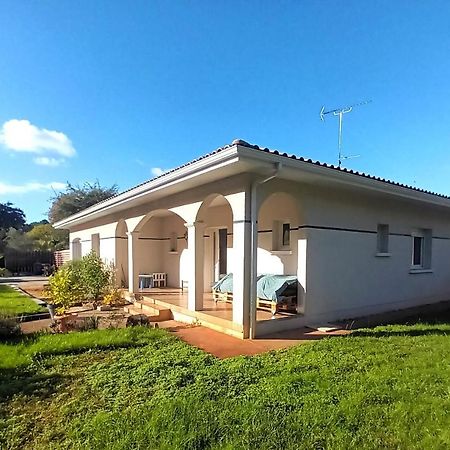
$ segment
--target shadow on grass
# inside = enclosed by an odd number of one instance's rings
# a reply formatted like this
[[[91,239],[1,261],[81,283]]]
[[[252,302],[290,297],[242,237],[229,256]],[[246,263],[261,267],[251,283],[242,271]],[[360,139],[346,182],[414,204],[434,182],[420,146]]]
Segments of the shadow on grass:
[[[33,397],[46,398],[53,394],[62,383],[62,382],[69,377],[56,374],[45,375],[32,373],[31,371],[23,370],[19,368],[12,369],[0,369],[0,401],[4,400],[14,395],[20,394]]]

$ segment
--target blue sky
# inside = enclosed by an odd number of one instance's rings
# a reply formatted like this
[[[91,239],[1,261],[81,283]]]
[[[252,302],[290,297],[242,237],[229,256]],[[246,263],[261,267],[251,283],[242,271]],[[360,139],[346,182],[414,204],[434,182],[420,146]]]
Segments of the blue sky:
[[[24,210],[29,221],[45,218],[52,187],[58,190],[65,182],[80,183],[97,179],[104,185],[118,184],[121,191],[152,177],[152,168],[169,169],[239,138],[263,146],[335,164],[336,160],[337,119],[329,117],[323,124],[318,117],[322,105],[332,108],[370,99],[372,103],[357,108],[344,119],[344,153],[362,155],[344,163],[348,167],[450,195],[450,12],[449,1],[191,1],[2,1],[0,12],[0,202],[10,201]]]

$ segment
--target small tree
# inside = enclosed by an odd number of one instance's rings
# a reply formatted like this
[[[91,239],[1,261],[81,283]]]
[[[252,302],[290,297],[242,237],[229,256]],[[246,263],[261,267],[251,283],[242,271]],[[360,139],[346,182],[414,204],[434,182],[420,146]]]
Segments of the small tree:
[[[98,301],[109,285],[110,273],[108,268],[94,251],[90,251],[92,252],[82,258],[81,282],[82,282],[87,298],[96,302]]]
[[[78,303],[89,300],[95,303],[102,299],[105,295],[109,295],[109,303],[114,303],[120,293],[113,291],[111,282],[114,282],[110,266],[105,265],[93,250],[91,253],[83,257],[81,260],[71,261],[65,264],[53,275],[49,279],[49,284],[48,293],[50,298],[50,302],[65,309]]]
[[[81,271],[82,273],[82,261],[70,261],[62,266],[58,271],[49,278],[48,294],[52,303],[63,308],[67,308],[84,300],[85,298],[85,291],[82,282]]]

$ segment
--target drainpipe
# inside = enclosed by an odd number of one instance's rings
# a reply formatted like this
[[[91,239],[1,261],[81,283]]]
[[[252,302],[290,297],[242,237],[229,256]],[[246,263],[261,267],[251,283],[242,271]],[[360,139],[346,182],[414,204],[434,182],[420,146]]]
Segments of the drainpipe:
[[[264,179],[253,181],[251,185],[251,259],[251,263],[250,284],[251,288],[250,293],[250,339],[255,339],[256,321],[256,299],[257,295],[256,284],[257,270],[256,266],[257,260],[258,234],[257,219],[257,201],[256,197],[257,191],[257,187],[277,177],[282,167],[282,163],[278,162],[274,164],[274,172],[269,176]]]

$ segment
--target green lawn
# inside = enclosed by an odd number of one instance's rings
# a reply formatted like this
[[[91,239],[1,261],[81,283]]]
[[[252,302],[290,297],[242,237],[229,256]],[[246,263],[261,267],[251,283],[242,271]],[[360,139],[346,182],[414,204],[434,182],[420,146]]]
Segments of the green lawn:
[[[17,316],[29,314],[33,314],[47,311],[47,309],[37,304],[28,297],[6,285],[0,285],[0,316]]]
[[[0,449],[207,449],[349,449],[438,449],[450,447],[450,325],[423,325],[391,326],[363,331],[347,337],[332,338],[257,356],[219,360],[180,341],[165,331],[141,328],[97,331],[64,335],[43,335],[0,346]]]

